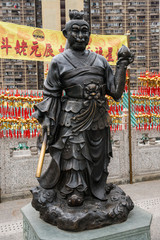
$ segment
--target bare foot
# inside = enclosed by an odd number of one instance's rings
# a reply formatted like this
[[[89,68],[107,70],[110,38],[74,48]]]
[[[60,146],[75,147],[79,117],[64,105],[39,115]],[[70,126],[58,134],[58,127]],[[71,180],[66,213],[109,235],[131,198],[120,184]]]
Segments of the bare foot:
[[[76,206],[81,206],[83,204],[84,198],[82,194],[72,194],[70,197],[69,196],[67,201],[69,206],[73,207]]]

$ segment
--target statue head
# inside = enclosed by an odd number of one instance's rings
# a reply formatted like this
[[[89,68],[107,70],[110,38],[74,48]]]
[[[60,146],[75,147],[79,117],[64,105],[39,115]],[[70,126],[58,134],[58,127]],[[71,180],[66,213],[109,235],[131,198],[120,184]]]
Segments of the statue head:
[[[89,24],[83,19],[84,13],[83,11],[73,10],[69,10],[70,21],[66,23],[65,27],[63,30],[63,34],[66,38],[68,41],[68,48],[70,48],[77,51],[84,51],[89,41],[90,32],[89,28]]]

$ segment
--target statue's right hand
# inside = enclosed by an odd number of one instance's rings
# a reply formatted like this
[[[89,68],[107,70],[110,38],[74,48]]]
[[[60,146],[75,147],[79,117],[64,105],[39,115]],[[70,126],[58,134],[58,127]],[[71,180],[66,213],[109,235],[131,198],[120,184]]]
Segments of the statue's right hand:
[[[47,131],[48,135],[50,135],[50,118],[47,117],[47,115],[45,115],[41,124],[42,126],[43,132],[46,131]]]
[[[50,118],[48,118],[46,114],[41,112],[39,109],[35,109],[37,110],[32,114],[32,117],[36,118],[38,120],[42,127],[43,132],[43,134],[46,130],[49,136],[50,134],[50,129],[51,123]]]

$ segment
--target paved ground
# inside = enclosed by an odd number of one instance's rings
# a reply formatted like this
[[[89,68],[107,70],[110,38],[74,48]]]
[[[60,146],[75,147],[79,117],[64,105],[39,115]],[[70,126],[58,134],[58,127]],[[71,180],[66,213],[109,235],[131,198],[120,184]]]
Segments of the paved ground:
[[[151,228],[151,240],[160,240],[160,180],[156,180],[158,181],[152,181],[137,183],[131,185],[129,184],[120,186],[126,193],[126,194],[130,196],[136,205],[140,207],[153,214],[153,216]],[[23,235],[22,233],[23,229],[22,216],[20,210],[20,209],[31,201],[30,197],[27,199],[23,199],[11,201],[4,202],[0,203],[0,240],[21,240],[23,239]]]

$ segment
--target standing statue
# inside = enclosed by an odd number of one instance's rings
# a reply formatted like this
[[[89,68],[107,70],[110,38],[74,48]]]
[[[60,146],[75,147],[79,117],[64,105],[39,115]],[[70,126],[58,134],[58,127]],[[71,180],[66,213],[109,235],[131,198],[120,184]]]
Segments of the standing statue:
[[[126,67],[133,61],[133,57],[128,48],[124,46],[118,51],[118,59],[114,76],[112,70],[105,57],[85,49],[89,41],[90,33],[89,24],[83,18],[84,13],[74,10],[70,12],[70,20],[66,25],[63,34],[67,40],[67,47],[64,52],[54,57],[51,62],[47,77],[44,83],[44,88],[43,92],[44,100],[36,105],[34,115],[42,125],[44,132],[48,131],[47,144],[47,148],[52,158],[50,165],[44,174],[38,178],[40,186],[32,189],[33,197],[32,205],[39,211],[42,219],[63,229],[77,231],[87,229],[97,228],[106,225],[126,220],[129,211],[133,208],[133,204],[130,198],[119,188],[113,184],[106,184],[108,173],[108,165],[112,156],[112,152],[110,136],[110,117],[108,113],[108,105],[105,96],[106,94],[112,97],[116,101],[120,99],[123,93],[126,79]],[[76,224],[69,224],[67,216],[69,215],[69,222],[77,216],[77,220]],[[107,209],[107,204],[113,204],[113,208]],[[89,215],[91,212],[94,219],[90,219]],[[101,211],[96,210],[101,208]],[[94,213],[97,212],[97,217]]]

